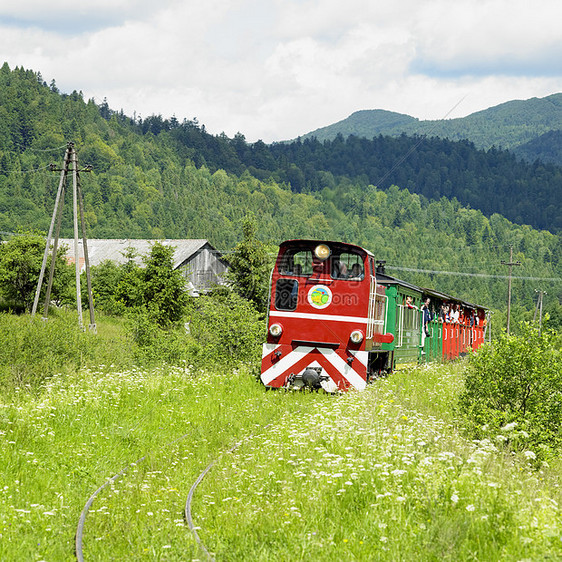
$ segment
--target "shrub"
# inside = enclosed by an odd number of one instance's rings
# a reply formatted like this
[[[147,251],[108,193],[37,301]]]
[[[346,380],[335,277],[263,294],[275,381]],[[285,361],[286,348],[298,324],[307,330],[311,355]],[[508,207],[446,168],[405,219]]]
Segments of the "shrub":
[[[128,329],[136,346],[134,353],[136,362],[144,365],[164,362],[173,365],[179,365],[186,362],[199,365],[198,358],[198,346],[188,334],[184,325],[179,323],[162,328],[156,320],[151,310],[144,308],[139,308],[129,315],[128,324]]]
[[[480,438],[486,437],[502,441],[515,450],[532,449],[532,454],[542,459],[552,453],[562,442],[561,424],[562,420],[562,355],[560,349],[560,336],[548,329],[540,333],[536,326],[524,324],[520,336],[503,336],[492,345],[486,345],[470,357],[466,373],[465,388],[459,399],[459,409],[473,437]]]
[[[259,361],[261,354],[261,345],[265,337],[265,325],[259,312],[253,307],[251,303],[234,292],[226,291],[220,291],[211,295],[198,297],[191,315],[191,331],[201,350],[201,356],[205,362],[212,363],[232,364],[251,361],[255,362]]]

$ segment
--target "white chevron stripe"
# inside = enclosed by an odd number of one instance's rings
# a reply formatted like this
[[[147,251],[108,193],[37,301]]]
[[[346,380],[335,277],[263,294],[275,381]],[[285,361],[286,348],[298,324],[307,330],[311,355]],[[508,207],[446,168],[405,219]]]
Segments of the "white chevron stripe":
[[[297,362],[314,349],[313,347],[303,346],[297,348],[274,364],[261,375],[262,380],[266,385],[291,367]]]
[[[262,349],[262,359],[269,355],[270,354],[277,349],[280,345],[281,344],[272,344],[264,343]]]
[[[368,352],[364,351],[354,351],[350,350],[349,352],[358,360],[359,360],[364,367],[367,368],[368,364]]]
[[[366,381],[345,361],[333,350],[327,349],[318,349],[342,375],[358,390],[364,390],[366,386]]]
[[[345,378],[358,390],[364,390],[366,386],[366,381],[345,361],[333,350],[324,348],[317,348],[306,346],[300,346],[287,355],[261,374],[261,378],[264,384],[266,385],[283,373],[289,369],[304,357],[316,349],[328,360],[341,375]],[[368,352],[352,352],[357,360],[366,367],[368,359]],[[274,344],[264,344],[264,353],[266,346],[270,346],[274,349]]]

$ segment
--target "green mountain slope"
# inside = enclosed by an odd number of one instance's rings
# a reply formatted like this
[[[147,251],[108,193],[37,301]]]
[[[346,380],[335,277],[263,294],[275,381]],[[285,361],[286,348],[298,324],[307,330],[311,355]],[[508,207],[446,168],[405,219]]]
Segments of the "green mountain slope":
[[[528,100],[516,100],[504,103],[462,118],[439,120],[419,120],[406,115],[378,110],[365,110],[356,112],[346,119],[303,135],[301,139],[315,137],[321,141],[334,139],[339,133],[345,136],[354,135],[369,138],[379,135],[399,136],[400,134],[437,136],[453,140],[469,139],[478,148],[488,149],[493,146],[510,149],[528,142],[550,131],[562,129],[562,92],[542,98],[532,98]]]
[[[518,146],[513,149],[513,152],[520,157],[528,161],[534,161],[539,159],[545,162],[562,165],[562,130],[550,131],[524,144]]]

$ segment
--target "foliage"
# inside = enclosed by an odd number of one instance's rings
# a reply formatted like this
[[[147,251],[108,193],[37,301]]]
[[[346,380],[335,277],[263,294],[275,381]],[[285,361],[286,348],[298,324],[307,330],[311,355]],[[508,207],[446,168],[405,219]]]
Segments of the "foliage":
[[[157,116],[135,121],[90,100],[86,102],[79,93],[61,94],[54,85],[46,86],[34,72],[4,66],[0,75],[0,231],[14,231],[23,224],[46,230],[52,211],[56,179],[46,169],[55,156],[53,149],[66,146],[66,139],[74,141],[81,159],[97,163],[93,173],[83,178],[88,236],[104,238],[206,238],[225,254],[240,241],[239,222],[250,213],[255,216],[257,239],[272,244],[291,238],[316,238],[341,240],[362,245],[387,262],[388,272],[418,285],[431,287],[495,309],[506,308],[506,268],[499,264],[508,257],[510,244],[514,246],[514,259],[524,264],[514,273],[518,276],[552,279],[541,287],[549,293],[544,306],[557,308],[562,301],[559,279],[562,275],[562,236],[512,223],[503,216],[555,230],[560,217],[557,194],[561,184],[559,167],[521,164],[509,153],[498,150],[478,151],[469,143],[417,138],[334,139],[326,144],[309,140],[269,146],[262,142],[248,143],[240,133],[230,140],[226,135],[212,136],[195,120],[167,120]],[[132,263],[130,274],[113,303],[102,299],[99,283],[97,303],[116,314],[139,304],[137,269]],[[513,280],[512,304],[533,315],[535,280]],[[462,271],[476,276],[466,277],[417,272],[408,270]],[[72,220],[64,215],[62,227],[65,236],[72,232]]]
[[[362,110],[355,112],[346,119],[303,135],[302,140],[314,137],[321,141],[332,140],[339,134],[345,137],[353,135],[370,139],[380,134],[397,137],[403,134],[437,136],[454,140],[470,139],[480,148],[488,149],[493,146],[512,149],[551,131],[557,134],[562,127],[562,94],[558,93],[542,98],[510,101],[461,118],[434,120],[419,120],[408,115],[382,110]],[[529,161],[543,156],[541,152]],[[559,165],[562,160],[558,159]]]
[[[93,492],[105,483],[88,510],[82,540],[86,560],[191,560],[205,557],[183,520],[187,490],[202,475],[191,501],[191,515],[201,541],[217,560],[419,561],[500,560],[559,560],[562,556],[560,466],[531,471],[528,463],[502,453],[488,441],[466,441],[448,420],[417,408],[418,402],[430,404],[441,367],[424,368],[377,381],[363,392],[351,392],[338,397],[315,393],[264,392],[246,369],[202,370],[166,366],[152,369],[105,367],[51,377],[38,394],[20,390],[0,397],[0,465],[2,469],[0,559],[4,562],[27,560],[66,560],[74,557],[74,536],[81,513]],[[442,399],[454,385],[448,384],[439,389]]]
[[[128,332],[136,346],[133,352],[137,363],[143,365],[151,365],[165,363],[171,365],[198,364],[197,358],[199,350],[198,346],[188,334],[184,325],[179,324],[173,325],[169,324],[164,328],[155,322],[153,313],[142,307],[129,313],[127,323]]]
[[[127,261],[119,266],[108,260],[97,266],[92,267],[92,287],[96,306],[111,314],[125,314],[132,311],[141,310],[143,314],[148,314],[153,321],[161,327],[168,327],[181,320],[186,310],[189,298],[185,288],[185,283],[180,271],[173,268],[173,249],[155,241],[148,255],[143,256],[144,269],[135,261],[136,255],[133,250],[128,250],[125,255]]]
[[[124,305],[119,300],[118,286],[123,275],[123,268],[110,260],[106,260],[96,266],[91,267],[91,279],[95,310],[102,310],[109,314],[122,314],[124,311]],[[83,303],[88,303],[87,296],[87,288],[86,279],[81,280],[82,300]]]
[[[34,300],[45,250],[45,239],[42,235],[31,232],[21,232],[8,241],[0,245],[0,293],[10,305],[30,310]],[[62,248],[58,248],[56,257],[51,298],[59,304],[72,301],[72,288],[73,278],[72,267],[68,265],[64,257],[66,250]],[[42,290],[41,297],[45,295],[52,256],[52,251],[48,258]]]
[[[466,375],[465,388],[459,399],[459,410],[466,420],[467,426],[474,437],[503,441],[516,450],[529,449],[531,455],[543,458],[555,452],[562,443],[562,357],[560,336],[554,332],[546,329],[539,333],[538,326],[526,324],[520,336],[502,336],[493,345],[487,344],[470,357]]]
[[[263,319],[248,300],[227,289],[219,289],[211,294],[201,296],[191,302],[187,311],[189,322],[161,325],[154,321],[153,312],[145,307],[135,308],[128,316],[128,331],[136,347],[134,351],[137,362],[144,364],[153,364],[163,361],[169,364],[178,365],[188,364],[198,367],[221,366],[236,366],[246,362],[258,365],[265,329]]]
[[[257,226],[254,217],[246,217],[243,222],[243,240],[238,244],[227,258],[229,263],[228,278],[232,285],[235,292],[252,302],[258,311],[265,312],[267,307],[269,287],[269,275],[270,271],[266,246],[256,238]]]
[[[253,307],[249,301],[231,291],[221,290],[209,295],[199,297],[194,304],[195,308],[191,314],[190,323],[190,329],[196,341],[200,347],[200,355],[199,360],[207,364],[227,364],[234,365],[242,362],[251,361],[257,364],[261,356],[261,345],[265,337],[265,325],[261,315]]]
[[[182,276],[181,271],[174,268],[173,260],[174,248],[165,246],[156,241],[151,248],[150,254],[143,258],[146,267],[142,270],[141,298],[143,306],[149,311],[150,315],[157,324],[164,327],[179,321],[184,315],[188,302],[188,297],[185,286],[185,281]]]

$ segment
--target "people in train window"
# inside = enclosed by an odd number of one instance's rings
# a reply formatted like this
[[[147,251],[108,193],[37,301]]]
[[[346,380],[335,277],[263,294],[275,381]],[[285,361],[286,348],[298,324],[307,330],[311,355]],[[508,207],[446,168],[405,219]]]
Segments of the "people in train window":
[[[411,296],[407,296],[405,300],[405,306],[410,309],[418,309],[418,307],[413,304]]]
[[[452,310],[450,316],[450,322],[455,323],[459,323],[460,319],[460,315],[459,306],[457,303],[456,305],[452,305]]]
[[[424,301],[421,309],[423,316],[423,330],[426,337],[430,336],[429,326],[429,322],[432,320],[432,316],[430,308],[430,299],[428,296]]]
[[[358,263],[354,263],[352,267],[349,276],[349,278],[356,279],[362,279],[364,278],[363,269],[362,265]]]
[[[348,270],[346,265],[340,260],[336,259],[333,264],[332,271],[332,277],[336,279],[344,279],[348,277]]]

